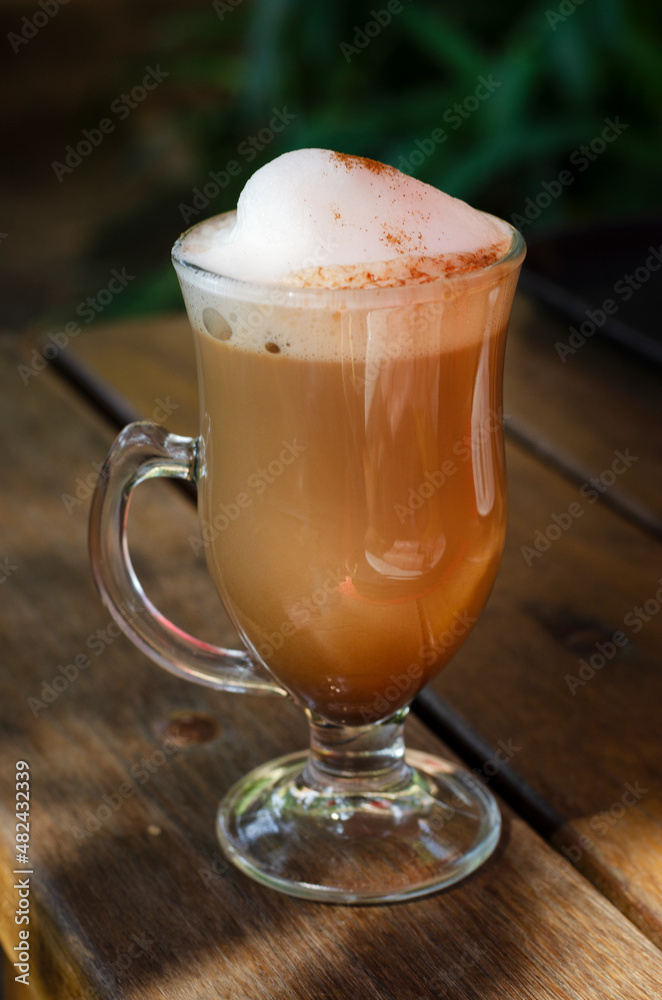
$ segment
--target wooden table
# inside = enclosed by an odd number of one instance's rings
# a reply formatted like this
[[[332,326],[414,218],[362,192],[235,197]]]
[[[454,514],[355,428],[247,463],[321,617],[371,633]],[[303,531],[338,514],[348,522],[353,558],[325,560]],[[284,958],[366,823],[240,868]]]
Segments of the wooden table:
[[[171,677],[143,657],[110,623],[92,586],[86,543],[89,494],[119,422],[141,413],[181,433],[196,433],[197,407],[192,343],[184,316],[88,328],[37,373],[32,338],[1,337],[2,480],[0,740],[0,937],[7,956],[18,943],[15,832],[15,761],[30,765],[30,983],[40,998],[95,998],[270,998],[495,998],[649,998],[662,996],[662,559],[662,401],[657,373],[594,339],[562,363],[554,347],[569,331],[523,296],[516,302],[508,350],[505,398],[510,490],[510,529],[500,576],[483,616],[458,656],[418,701],[408,729],[408,745],[462,758],[500,797],[505,829],[497,853],[474,876],[450,890],[406,905],[352,908],[297,901],[263,888],[227,865],[214,839],[214,814],[221,794],[252,766],[305,745],[306,725],[290,703],[218,694]],[[183,627],[214,642],[234,639],[202,562],[187,540],[197,530],[193,503],[170,484],[147,484],[138,491],[132,513],[132,549],[137,570],[155,603]]]

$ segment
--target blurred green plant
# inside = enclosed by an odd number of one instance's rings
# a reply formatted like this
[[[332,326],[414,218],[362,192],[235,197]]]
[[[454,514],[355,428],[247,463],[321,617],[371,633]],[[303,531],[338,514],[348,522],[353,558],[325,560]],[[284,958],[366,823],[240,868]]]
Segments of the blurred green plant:
[[[198,219],[234,207],[240,190],[254,170],[283,151],[305,146],[322,146],[381,159],[482,208],[508,218],[568,168],[574,177],[526,232],[616,214],[644,213],[659,205],[659,168],[662,161],[660,38],[661,9],[642,0],[551,0],[550,5],[478,0],[450,7],[423,0],[315,0],[217,0],[152,21],[152,46],[171,72],[170,88],[181,96],[168,111],[170,132],[188,149],[189,176],[159,190],[160,210],[171,214],[174,228],[184,228],[182,205],[192,206],[195,192],[235,160],[241,169],[198,210]],[[114,312],[148,312],[181,305],[176,283],[163,269],[141,284],[138,298],[128,292],[118,300]],[[583,170],[572,165],[571,154],[600,135],[607,118],[622,121],[629,127]],[[275,108],[295,115],[293,122],[262,144]]]

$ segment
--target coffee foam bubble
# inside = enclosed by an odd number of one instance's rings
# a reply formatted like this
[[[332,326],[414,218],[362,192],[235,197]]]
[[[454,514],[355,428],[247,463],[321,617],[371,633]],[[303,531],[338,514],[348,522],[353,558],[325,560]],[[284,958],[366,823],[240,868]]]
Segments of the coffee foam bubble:
[[[406,289],[384,290],[396,294],[400,301],[391,301],[383,307],[345,308],[300,306],[287,303],[287,291],[273,288],[273,295],[252,301],[204,288],[184,278],[182,288],[192,326],[201,335],[238,350],[254,353],[266,353],[303,361],[341,362],[348,370],[365,364],[373,370],[385,361],[443,354],[484,342],[499,332],[503,312],[510,304],[516,278],[516,271],[504,280],[487,282],[458,295],[445,288],[448,294],[409,303]],[[357,371],[358,380],[364,376]]]

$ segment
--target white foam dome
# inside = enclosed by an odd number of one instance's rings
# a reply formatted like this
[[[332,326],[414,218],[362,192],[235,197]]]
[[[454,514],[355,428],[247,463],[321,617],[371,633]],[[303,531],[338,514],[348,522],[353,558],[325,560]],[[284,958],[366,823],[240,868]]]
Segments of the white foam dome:
[[[197,228],[183,250],[187,259],[213,272],[250,281],[329,285],[358,284],[398,284],[483,265],[503,254],[510,243],[511,229],[501,222],[434,188],[377,161],[321,149],[301,149],[282,155],[259,169],[247,182],[238,202],[235,224]]]

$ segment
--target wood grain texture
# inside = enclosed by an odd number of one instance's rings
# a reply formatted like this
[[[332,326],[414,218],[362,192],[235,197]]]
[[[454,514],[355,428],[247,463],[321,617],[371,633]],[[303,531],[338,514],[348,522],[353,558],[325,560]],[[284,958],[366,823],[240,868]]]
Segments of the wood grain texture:
[[[199,423],[196,360],[192,333],[185,313],[178,313],[146,319],[130,320],[121,323],[96,325],[71,342],[64,355],[83,362],[91,372],[99,376],[122,395],[128,405],[148,419],[159,419],[154,410],[166,403],[170,412],[162,422],[168,429],[181,434],[196,435]]]
[[[510,520],[506,551],[493,593],[476,629],[445,671],[433,683],[433,690],[473,726],[493,749],[509,739],[520,749],[507,762],[563,819],[553,841],[658,943],[662,943],[662,733],[658,720],[662,699],[662,615],[654,614],[644,623],[633,610],[662,595],[660,546],[599,504],[586,507],[583,515],[544,553],[527,565],[521,546],[531,546],[533,533],[577,499],[577,490],[515,449],[509,450]]]
[[[452,890],[418,902],[388,907],[346,908],[296,901],[256,885],[224,862],[214,838],[214,812],[222,792],[253,765],[303,745],[306,730],[298,711],[288,703],[223,695],[180,681],[148,662],[122,636],[115,638],[91,584],[86,549],[87,501],[69,508],[62,499],[104,457],[113,434],[47,370],[26,388],[16,376],[16,355],[2,346],[2,521],[0,548],[16,567],[3,584],[0,610],[3,650],[0,678],[0,773],[1,939],[7,953],[15,943],[13,870],[13,783],[15,759],[28,758],[32,775],[32,983],[52,998],[228,998],[390,998],[424,1000],[449,994],[458,998],[649,998],[662,980],[662,956],[638,930],[520,820],[505,810],[505,832],[496,856],[473,877]],[[190,504],[166,483],[142,486],[133,510],[135,560],[153,598],[186,629],[229,638],[229,627],[203,568],[186,540],[196,523]],[[408,731],[411,745],[443,753],[444,747],[414,720]],[[91,663],[65,685],[52,682],[82,651]],[[44,699],[46,683],[57,695],[38,712],[29,698]],[[165,741],[167,731],[180,735],[173,744]],[[89,642],[95,639],[104,647],[96,654]]]
[[[505,408],[527,427],[532,436],[549,443],[555,451],[598,476],[611,468],[617,450],[628,450],[638,458],[624,475],[618,477],[612,489],[622,491],[662,520],[662,398],[659,369],[596,337],[587,339],[583,346],[561,360],[555,345],[568,343],[571,330],[525,296],[517,296],[508,337],[504,382]]]
[[[0,983],[0,997],[4,1000],[49,1000],[48,996],[38,997],[34,990],[28,985],[21,983],[17,983],[14,978],[15,970],[4,953],[0,952],[0,960],[2,963],[2,979]]]
[[[655,941],[662,944],[662,867],[658,846],[662,841],[662,734],[658,720],[662,695],[662,613],[640,618],[634,608],[655,607],[662,580],[662,548],[625,518],[618,517],[578,485],[512,444],[509,448],[510,520],[506,551],[494,592],[474,633],[431,689],[476,731],[474,765],[512,773],[541,828],[558,827],[553,841]],[[588,343],[562,365],[553,347],[565,331],[521,300],[513,317],[506,370],[505,410],[530,427],[532,438],[543,435],[600,475],[618,450],[638,457],[619,478],[617,487],[643,502],[652,502],[648,486],[662,476],[659,411],[662,404],[652,373],[604,345]],[[172,317],[117,329],[107,336],[99,329],[73,348],[146,413],[160,387],[177,386],[179,408],[173,415],[173,426],[193,434],[198,423],[193,350],[185,320]],[[537,534],[551,527],[556,538],[543,553],[535,549]],[[510,739],[519,749],[503,764],[493,756]],[[582,512],[562,531],[553,518],[568,524],[568,507],[575,502]],[[441,733],[445,731],[443,707],[428,701]],[[136,368],[118,359],[132,356],[133,345],[140,345]],[[620,648],[612,640],[620,632],[628,642]],[[145,369],[145,360],[157,356],[156,364]]]

